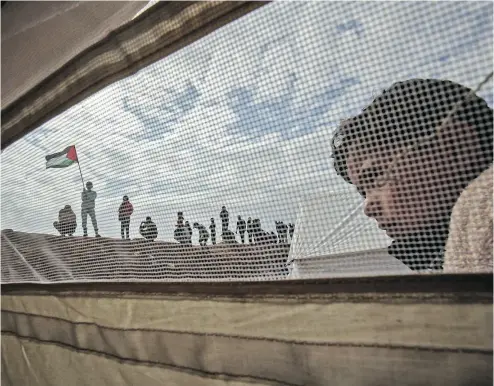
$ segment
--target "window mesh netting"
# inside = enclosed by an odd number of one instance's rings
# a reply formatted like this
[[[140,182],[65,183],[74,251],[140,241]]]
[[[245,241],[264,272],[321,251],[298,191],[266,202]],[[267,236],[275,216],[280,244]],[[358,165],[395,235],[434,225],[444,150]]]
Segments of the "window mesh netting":
[[[492,271],[492,81],[493,5],[486,2],[306,2],[270,3],[89,97],[13,143],[2,154],[2,283],[110,280],[255,280],[472,271]]]

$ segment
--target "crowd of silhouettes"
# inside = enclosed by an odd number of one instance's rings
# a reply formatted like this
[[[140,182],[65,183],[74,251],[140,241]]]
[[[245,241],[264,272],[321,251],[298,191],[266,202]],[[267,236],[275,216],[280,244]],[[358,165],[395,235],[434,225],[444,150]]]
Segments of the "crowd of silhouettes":
[[[287,225],[280,221],[275,221],[276,229],[276,230],[278,234],[278,239],[280,243],[287,243],[288,241],[288,225]]]
[[[294,234],[294,224],[285,224],[281,221],[275,221],[277,234],[262,229],[260,219],[248,217],[247,222],[238,214],[237,219],[235,233],[229,229],[229,213],[224,205],[219,214],[222,226],[221,238],[223,242],[229,244],[237,242],[235,235],[239,234],[241,244],[287,244]],[[193,228],[185,219],[182,210],[177,215],[177,221],[174,232],[174,239],[181,244],[192,245],[193,229],[197,229],[200,246],[206,246],[210,239],[212,245],[216,245],[216,225],[214,217],[210,218],[209,233],[207,227],[197,222],[193,222]],[[88,182],[81,195],[82,200],[81,209],[83,235],[87,237],[87,216],[90,216],[96,237],[100,237],[95,212],[95,202],[97,195],[93,189],[93,184]],[[52,224],[62,236],[71,236],[75,233],[77,226],[76,216],[70,205],[66,205],[59,212],[58,220]],[[127,195],[124,195],[118,210],[118,219],[120,223],[121,239],[130,241],[130,224],[134,208]],[[139,231],[140,235],[147,240],[154,241],[158,236],[158,230],[156,225],[148,215],[145,221],[140,222]]]
[[[252,219],[250,216],[246,222],[241,215],[237,215],[237,220],[235,232],[229,230],[229,213],[224,205],[219,214],[222,226],[221,231],[221,241],[226,244],[237,243],[236,234],[240,236],[240,243],[245,244],[286,244],[293,238],[295,227],[293,223],[285,224],[281,221],[275,221],[277,234],[273,232],[269,232],[262,229],[260,219]],[[185,221],[183,212],[177,212],[177,221],[174,232],[174,239],[181,244],[188,245],[192,244],[193,229],[197,229],[198,233],[198,238],[200,246],[206,246],[209,240],[212,246],[217,243],[216,224],[213,216],[210,220],[209,229],[204,225],[194,221],[192,229],[188,221]]]

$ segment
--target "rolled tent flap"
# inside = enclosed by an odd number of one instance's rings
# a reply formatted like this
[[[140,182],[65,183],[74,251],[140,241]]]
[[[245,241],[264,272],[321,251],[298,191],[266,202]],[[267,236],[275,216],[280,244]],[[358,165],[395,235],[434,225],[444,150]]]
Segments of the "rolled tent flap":
[[[480,275],[431,275],[402,277],[248,283],[94,283],[34,285],[24,284],[2,286],[2,384],[29,385],[226,385],[402,385],[492,385],[492,274]]]
[[[132,18],[147,2],[44,2],[36,3],[8,2],[2,8],[2,149],[45,122],[108,85],[132,74],[144,67],[182,48],[224,25],[262,6],[268,2],[159,2],[132,20]]]

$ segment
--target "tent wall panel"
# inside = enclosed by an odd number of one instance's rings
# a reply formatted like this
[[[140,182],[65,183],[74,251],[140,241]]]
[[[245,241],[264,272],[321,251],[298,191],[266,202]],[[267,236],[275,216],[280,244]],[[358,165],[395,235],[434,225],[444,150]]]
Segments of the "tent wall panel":
[[[146,1],[123,1],[99,2],[65,1],[35,2],[37,1],[15,2],[9,1],[2,5],[2,110],[10,105],[83,51],[103,39],[110,33],[128,22],[146,5]]]
[[[54,344],[41,343],[26,339],[20,339],[14,336],[4,335],[2,339],[2,385],[51,385],[55,386],[90,385],[106,386],[111,385],[138,385],[142,384],[151,386],[174,385],[219,386],[267,385],[265,382],[234,380],[227,376],[204,374],[170,367],[149,365],[126,360],[118,360],[114,358],[85,351],[73,349]],[[44,362],[43,366],[30,366],[30,363],[40,363]],[[28,357],[30,362],[18,359]],[[73,366],[76,362],[80,366]]]
[[[123,370],[114,378],[101,374],[101,384],[114,384],[121,375],[126,380],[117,384],[133,384],[131,379],[149,376],[158,381],[169,374],[171,384],[200,383],[186,377],[208,378],[214,386],[228,380],[234,384],[319,385],[332,384],[370,385],[477,384],[492,384],[492,275],[428,275],[385,278],[255,283],[184,283],[168,284],[122,283],[120,290],[117,284],[3,285],[2,306],[3,364],[13,366],[3,376],[7,384],[30,384],[37,378],[37,384],[91,384],[93,378],[76,375],[91,371],[96,374],[107,371],[106,363],[110,360],[109,372]],[[64,367],[55,369],[46,363],[64,356],[73,360]],[[71,378],[71,367],[76,374]]]

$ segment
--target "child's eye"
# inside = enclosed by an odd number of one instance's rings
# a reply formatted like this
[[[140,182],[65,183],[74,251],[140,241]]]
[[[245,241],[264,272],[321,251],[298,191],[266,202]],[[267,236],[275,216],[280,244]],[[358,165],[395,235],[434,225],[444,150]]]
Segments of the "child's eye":
[[[365,191],[369,189],[373,189],[375,184],[376,179],[382,176],[383,175],[383,171],[382,167],[379,167],[375,166],[365,170],[362,174],[360,178],[360,181],[362,185],[363,190]]]

